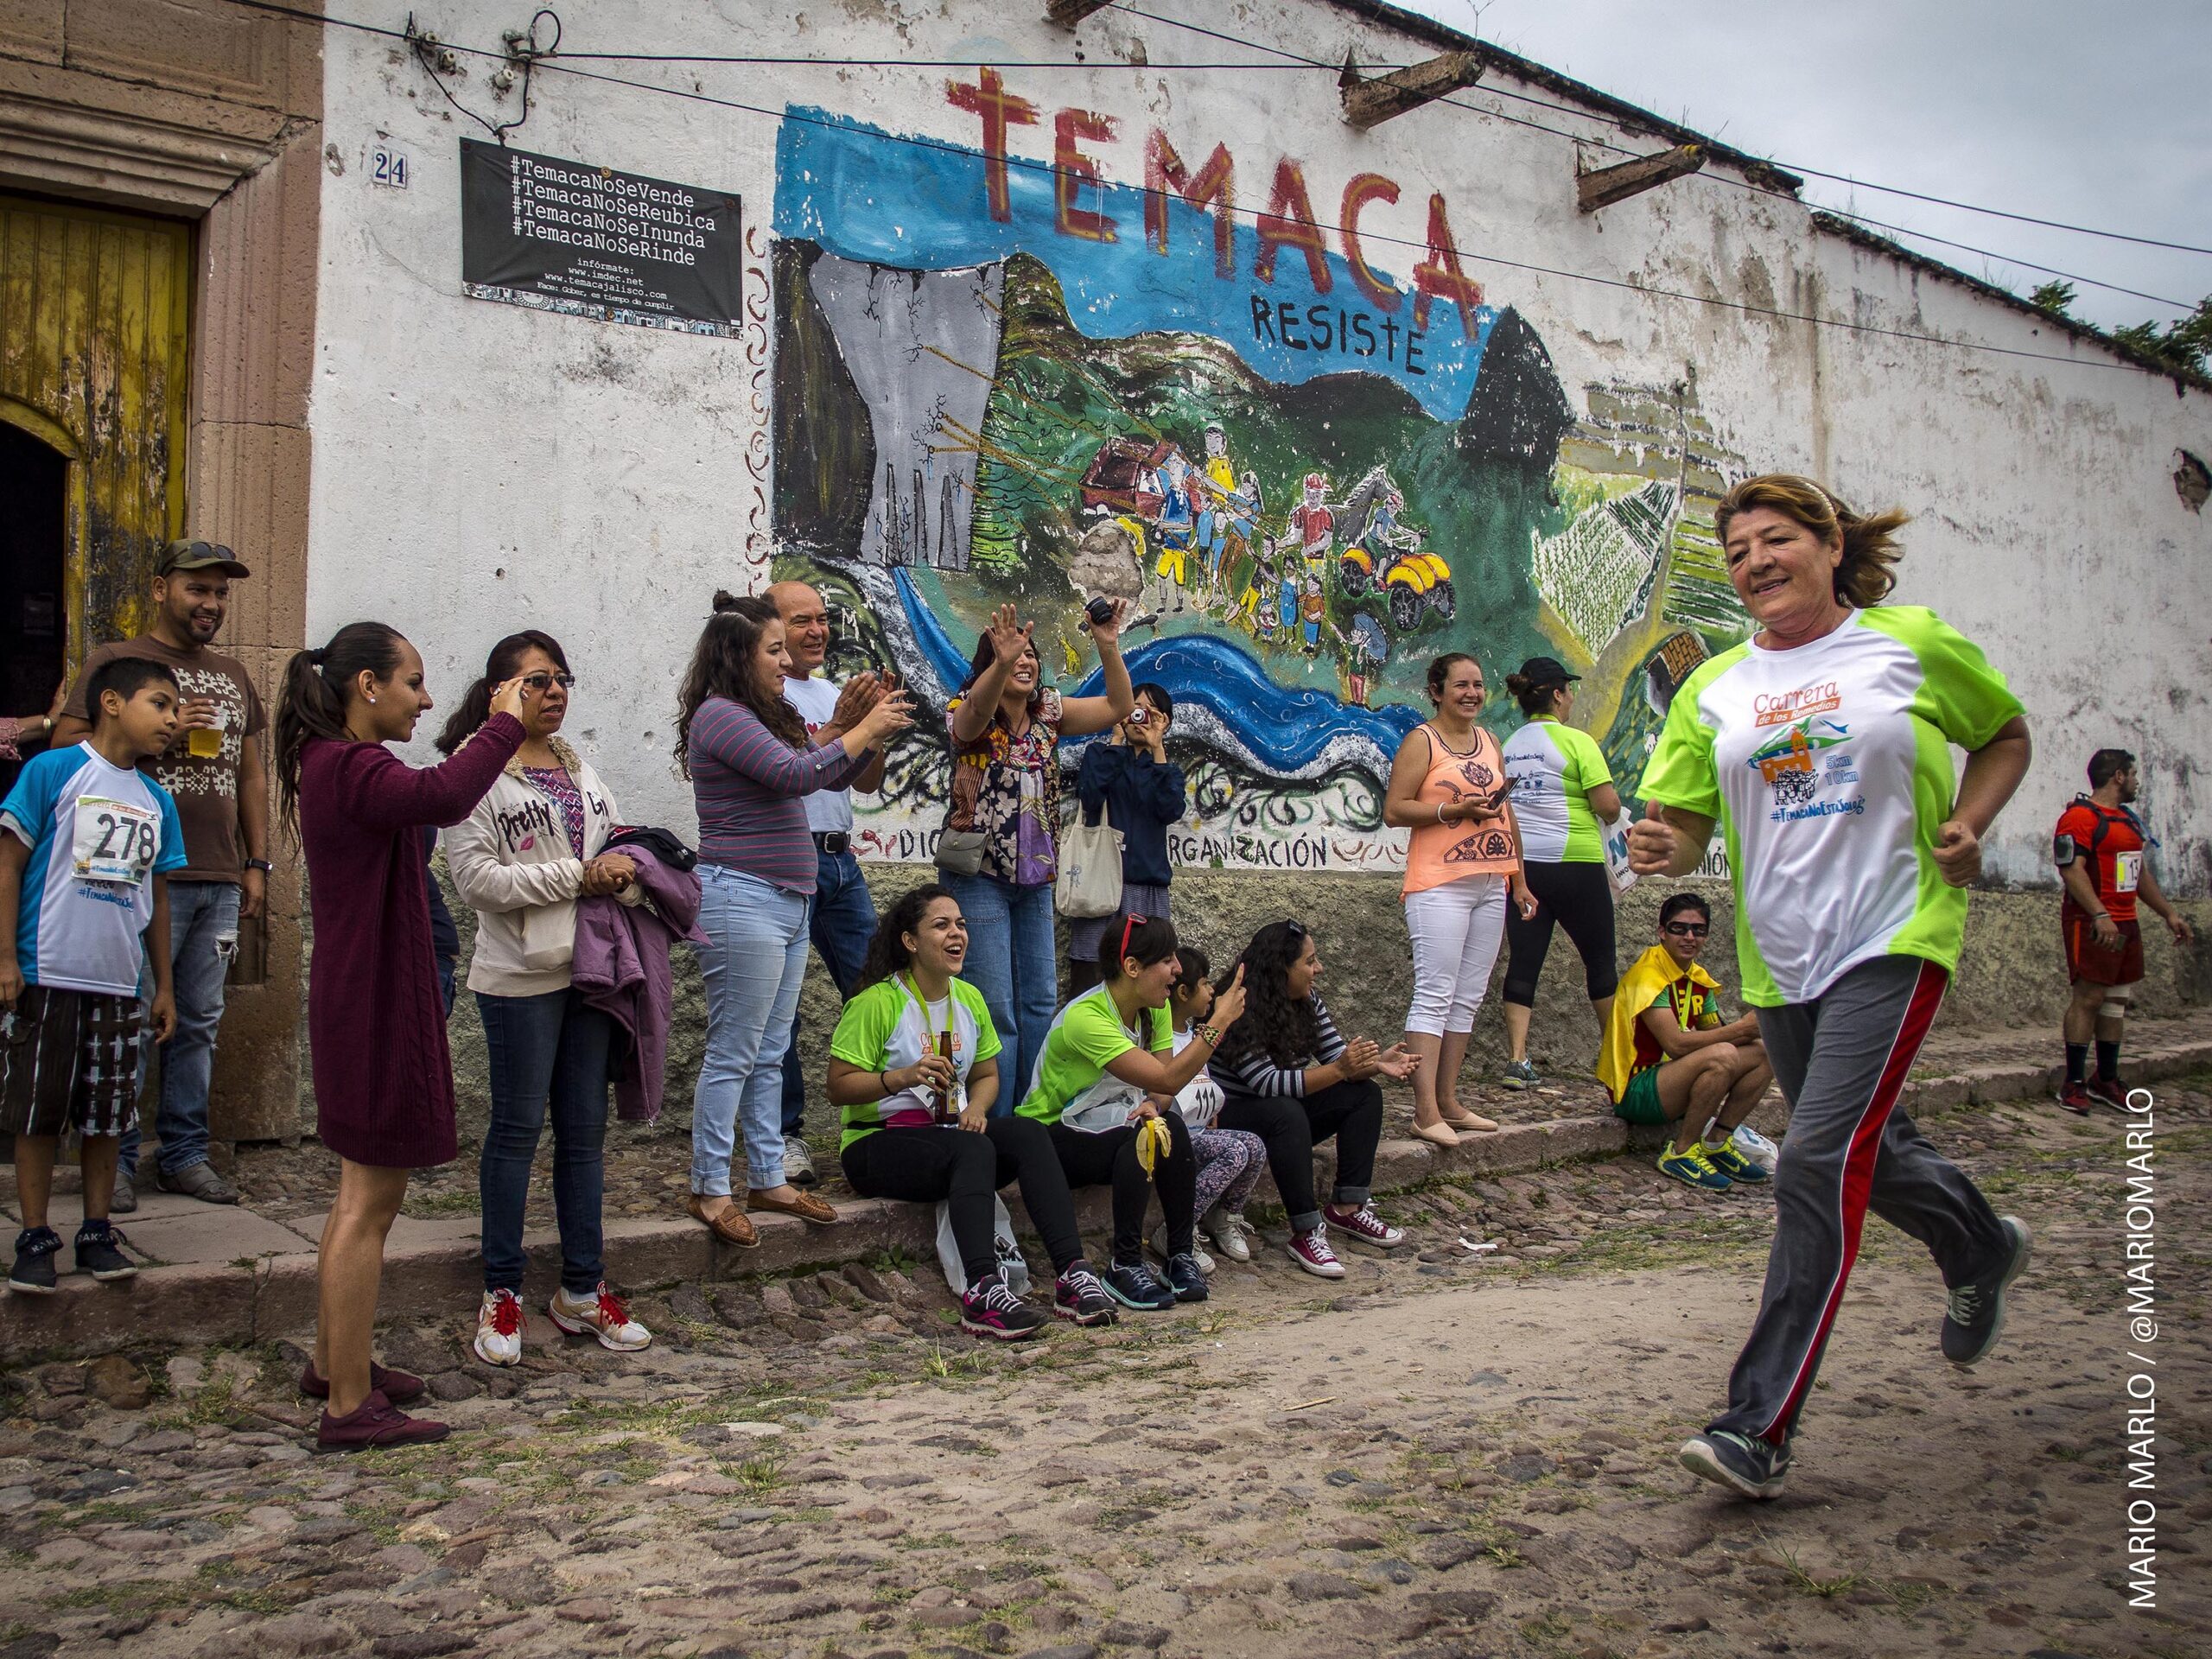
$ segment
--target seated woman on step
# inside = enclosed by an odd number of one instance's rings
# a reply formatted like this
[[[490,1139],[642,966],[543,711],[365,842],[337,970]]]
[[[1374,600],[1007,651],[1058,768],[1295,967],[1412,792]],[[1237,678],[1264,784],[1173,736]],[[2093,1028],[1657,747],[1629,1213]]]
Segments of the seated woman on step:
[[[1179,971],[1176,932],[1167,922],[1131,915],[1103,942],[1098,957],[1104,981],[1062,1007],[1047,1033],[1033,1080],[1017,1113],[1046,1125],[1071,1187],[1111,1184],[1115,1240],[1105,1285],[1109,1294],[1130,1308],[1157,1312],[1206,1298],[1205,1278],[1194,1254],[1195,1160],[1187,1125],[1171,1108],[1177,1092],[1198,1075],[1227,1027],[1243,1014],[1244,997],[1240,976],[1219,995],[1210,1022],[1195,1027],[1190,1044],[1176,1053],[1168,1009],[1169,994]],[[1143,1260],[1142,1228],[1150,1193],[1157,1185],[1165,1222],[1168,1284],[1161,1285]]]
[[[1384,1051],[1369,1038],[1345,1039],[1338,1033],[1315,988],[1322,966],[1314,938],[1300,923],[1287,919],[1261,927],[1241,957],[1236,971],[1250,994],[1243,1020],[1226,1034],[1209,1068],[1225,1092],[1218,1127],[1257,1135],[1267,1145],[1269,1164],[1293,1232],[1288,1252],[1301,1268],[1319,1277],[1344,1278],[1345,1270],[1329,1246],[1326,1227],[1386,1249],[1403,1242],[1403,1232],[1381,1221],[1368,1201],[1382,1121],[1382,1102],[1376,1076],[1402,1080],[1413,1075],[1417,1059],[1400,1044]],[[1332,1204],[1325,1210],[1315,1202],[1313,1147],[1334,1135],[1338,1159]]]
[[[1068,1182],[1046,1128],[1028,1117],[989,1116],[998,1095],[1001,1042],[981,991],[957,976],[967,957],[969,928],[956,897],[934,883],[912,891],[885,914],[831,1040],[827,1094],[842,1112],[841,1163],[850,1185],[862,1197],[946,1205],[969,1284],[962,1305],[962,1327],[978,1336],[1013,1341],[1037,1335],[1046,1320],[1006,1284],[995,1251],[993,1198],[999,1187],[1017,1180],[1030,1219],[1042,1235],[1058,1276],[1052,1312],[1081,1325],[1114,1323],[1113,1305],[1084,1255]]]

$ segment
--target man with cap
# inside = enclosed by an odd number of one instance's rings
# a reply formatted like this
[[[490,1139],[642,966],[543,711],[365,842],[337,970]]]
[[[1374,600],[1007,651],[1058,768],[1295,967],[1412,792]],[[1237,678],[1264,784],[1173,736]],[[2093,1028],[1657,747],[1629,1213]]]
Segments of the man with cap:
[[[170,938],[176,1020],[174,1034],[161,1046],[157,1185],[211,1203],[235,1204],[239,1193],[209,1163],[209,1084],[228,968],[237,954],[239,921],[260,914],[266,899],[268,811],[261,734],[266,724],[263,703],[242,663],[209,648],[225,620],[232,582],[251,574],[228,547],[198,538],[169,542],[157,561],[151,589],[152,624],[138,638],[95,646],[73,686],[54,732],[54,747],[77,742],[90,732],[85,690],[93,671],[118,657],[161,662],[175,673],[182,696],[179,729],[171,750],[147,765],[155,779],[174,797],[184,836],[187,865],[169,877]],[[128,1137],[119,1159],[114,1211],[135,1211],[138,1146]]]
[[[1503,996],[1510,1058],[1502,1080],[1508,1087],[1526,1088],[1541,1081],[1527,1052],[1537,983],[1556,925],[1564,928],[1583,961],[1586,992],[1600,1033],[1608,1029],[1617,982],[1614,896],[1605,852],[1604,827],[1621,812],[1621,802],[1603,753],[1591,735],[1570,725],[1578,678],[1554,657],[1530,657],[1505,683],[1528,721],[1503,746],[1503,756],[1522,841],[1524,879],[1538,902],[1534,914],[1523,917],[1510,907],[1505,918],[1509,957]]]

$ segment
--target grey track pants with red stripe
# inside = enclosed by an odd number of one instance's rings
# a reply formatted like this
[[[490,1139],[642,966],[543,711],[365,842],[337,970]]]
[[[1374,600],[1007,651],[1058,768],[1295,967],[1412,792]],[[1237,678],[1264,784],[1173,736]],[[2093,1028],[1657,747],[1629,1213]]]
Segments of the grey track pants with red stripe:
[[[1812,1385],[1857,1252],[1867,1208],[1928,1246],[1948,1286],[1964,1282],[2003,1257],[2011,1246],[1994,1211],[1971,1180],[1936,1151],[1896,1102],[1940,1005],[1949,976],[1940,965],[1908,957],[1887,957],[1860,964],[1813,1001],[1757,1010],[1762,1037],[1793,1111],[1774,1178],[1777,1223],[1758,1315],[1730,1377],[1728,1409],[1709,1427],[1782,1444],[1791,1434]]]

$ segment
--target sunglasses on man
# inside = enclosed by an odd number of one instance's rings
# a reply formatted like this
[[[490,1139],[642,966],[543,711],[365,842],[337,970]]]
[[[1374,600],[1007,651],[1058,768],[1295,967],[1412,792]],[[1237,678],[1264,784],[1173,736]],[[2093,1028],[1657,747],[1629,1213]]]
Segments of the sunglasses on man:
[[[1683,938],[1704,938],[1709,935],[1709,924],[1696,924],[1670,923],[1662,925],[1662,931],[1669,935]]]

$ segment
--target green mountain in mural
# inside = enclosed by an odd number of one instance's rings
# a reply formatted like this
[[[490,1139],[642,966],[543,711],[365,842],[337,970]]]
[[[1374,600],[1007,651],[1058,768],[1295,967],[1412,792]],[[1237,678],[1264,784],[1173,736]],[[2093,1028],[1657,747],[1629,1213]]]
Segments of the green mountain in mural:
[[[1573,417],[1540,340],[1512,310],[1493,322],[1479,383],[1462,420],[1440,423],[1397,384],[1380,375],[1342,372],[1287,385],[1263,379],[1224,341],[1205,334],[1159,332],[1096,340],[1073,327],[1052,271],[1034,257],[1016,254],[1007,264],[1001,350],[979,451],[970,571],[988,588],[1011,579],[1038,597],[1041,566],[1064,570],[1096,515],[1085,512],[1083,486],[1103,447],[1117,442],[1133,454],[1173,443],[1195,465],[1203,462],[1206,425],[1220,424],[1233,473],[1258,478],[1260,534],[1281,537],[1307,474],[1324,473],[1341,537],[1348,496],[1381,467],[1405,499],[1396,518],[1449,568],[1452,603],[1420,610],[1414,626],[1400,626],[1376,592],[1347,593],[1332,556],[1324,597],[1337,636],[1378,639],[1389,621],[1389,659],[1370,698],[1418,702],[1426,660],[1445,648],[1474,649],[1500,677],[1504,665],[1548,647],[1536,625],[1538,601],[1529,572],[1530,533],[1555,534],[1567,518],[1549,491],[1550,469]],[[1296,632],[1250,645],[1268,660],[1301,660]],[[1227,582],[1232,595],[1249,580],[1249,559]],[[1166,626],[1200,625],[1195,612]]]

